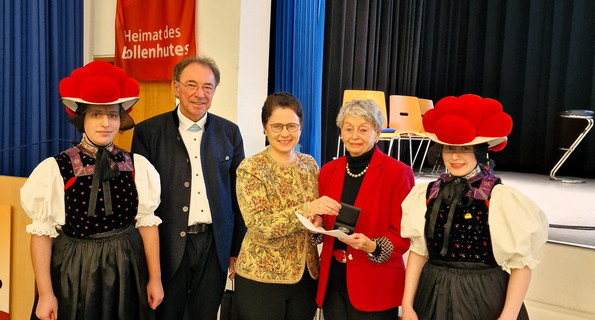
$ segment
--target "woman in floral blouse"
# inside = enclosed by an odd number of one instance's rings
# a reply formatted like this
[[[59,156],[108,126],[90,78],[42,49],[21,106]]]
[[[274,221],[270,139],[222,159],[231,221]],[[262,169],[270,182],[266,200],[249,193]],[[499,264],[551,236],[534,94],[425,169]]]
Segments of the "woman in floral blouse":
[[[301,223],[296,214],[311,218],[315,215],[326,214],[336,215],[341,205],[328,197],[318,198],[318,166],[311,156],[297,152],[295,148],[298,143],[303,122],[303,113],[300,101],[289,93],[280,92],[272,94],[267,98],[262,109],[262,125],[269,144],[265,150],[243,161],[237,171],[237,195],[240,208],[247,227],[247,231],[235,267],[236,273],[235,300],[240,319],[274,320],[287,319],[312,319],[316,310],[315,297],[319,270],[317,248],[310,240],[310,233]]]

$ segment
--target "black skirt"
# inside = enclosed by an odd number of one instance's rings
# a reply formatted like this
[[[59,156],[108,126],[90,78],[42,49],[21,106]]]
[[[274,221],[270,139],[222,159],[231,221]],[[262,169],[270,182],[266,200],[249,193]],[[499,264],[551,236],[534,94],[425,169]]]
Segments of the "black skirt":
[[[414,308],[420,320],[496,320],[500,315],[504,307],[509,275],[498,266],[490,266],[482,263],[429,261],[423,267],[414,301]],[[527,312],[523,303],[517,319],[520,320],[529,319]]]
[[[52,285],[58,302],[58,320],[74,320],[83,319],[87,320],[136,319],[143,320],[149,318],[149,309],[146,287],[148,279],[148,273],[142,239],[138,230],[132,225],[125,228],[98,234],[82,239],[73,238],[62,234],[55,239],[53,246],[51,266]],[[36,319],[34,306],[32,319]]]

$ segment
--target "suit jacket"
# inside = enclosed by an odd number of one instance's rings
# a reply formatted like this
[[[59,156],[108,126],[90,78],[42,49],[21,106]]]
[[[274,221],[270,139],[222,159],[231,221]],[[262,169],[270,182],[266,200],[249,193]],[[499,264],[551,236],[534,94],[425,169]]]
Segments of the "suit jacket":
[[[394,248],[389,261],[378,264],[368,259],[366,252],[348,246],[347,252],[348,256],[346,270],[346,283],[350,301],[355,308],[361,311],[380,311],[398,307],[401,303],[404,286],[405,267],[401,256],[409,249],[409,240],[401,238],[400,233],[402,212],[401,203],[415,184],[411,168],[393,158],[389,157],[376,148],[358,193],[354,206],[361,209],[354,233],[362,233],[371,239],[385,237],[390,240]],[[326,195],[340,202],[344,182],[347,160],[345,156],[328,163],[322,167],[319,178],[319,188],[320,196]],[[329,271],[335,237],[325,236],[321,256],[320,273],[317,297],[317,305],[322,306],[329,275]],[[336,217],[328,215],[323,215],[325,229],[332,229]]]
[[[161,203],[155,213],[164,221],[159,228],[161,265],[162,269],[162,278],[164,282],[172,278],[182,259],[185,249],[188,224],[190,197],[191,167],[187,150],[178,129],[179,121],[176,110],[161,114],[141,122],[135,126],[131,151],[145,156],[155,167],[159,173],[162,187]],[[236,181],[236,169],[244,158],[243,142],[238,126],[222,117],[209,113],[202,137],[200,151],[203,175],[212,217],[212,224],[215,243],[220,264],[223,271],[228,268],[230,256],[237,256],[245,231],[245,227],[237,202],[235,189]]]

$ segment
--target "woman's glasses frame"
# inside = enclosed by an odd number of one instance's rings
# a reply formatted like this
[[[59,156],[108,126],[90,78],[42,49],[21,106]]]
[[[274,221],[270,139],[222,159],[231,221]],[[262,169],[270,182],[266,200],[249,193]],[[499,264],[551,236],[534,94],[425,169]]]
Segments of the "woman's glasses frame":
[[[296,123],[290,123],[284,124],[278,123],[274,123],[269,125],[269,126],[273,132],[278,133],[282,132],[284,128],[286,128],[288,132],[292,133],[296,132],[300,129],[301,125]]]

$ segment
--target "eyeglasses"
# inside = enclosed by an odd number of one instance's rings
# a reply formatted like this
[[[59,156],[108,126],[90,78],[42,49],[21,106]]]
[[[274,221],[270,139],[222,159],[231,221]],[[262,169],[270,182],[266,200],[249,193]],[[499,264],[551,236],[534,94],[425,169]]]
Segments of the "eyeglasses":
[[[286,128],[288,132],[297,132],[300,128],[300,124],[292,123],[285,124],[277,123],[273,123],[275,124],[270,124],[271,130],[276,133],[278,133],[282,131],[284,127]]]
[[[177,82],[183,85],[189,93],[193,94],[194,93],[199,89],[197,88],[202,88],[203,92],[206,94],[210,94],[214,92],[215,88],[212,84],[208,84],[200,85],[194,82],[182,83],[184,82]]]

